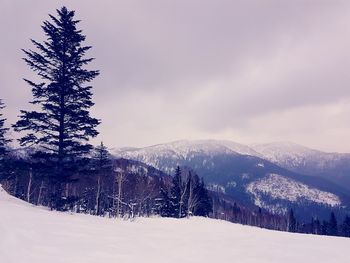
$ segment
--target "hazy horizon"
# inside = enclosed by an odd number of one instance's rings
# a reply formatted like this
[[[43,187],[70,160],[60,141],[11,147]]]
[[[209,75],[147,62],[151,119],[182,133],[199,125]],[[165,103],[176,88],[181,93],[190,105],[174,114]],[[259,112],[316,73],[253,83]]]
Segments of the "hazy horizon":
[[[169,144],[180,142],[186,142],[193,143],[204,141],[202,142],[209,141],[226,141],[236,143],[251,148],[253,151],[255,146],[274,144],[280,144],[278,145],[289,144],[308,148],[312,150],[316,150],[327,153],[343,153],[347,154],[348,152],[350,155],[350,152],[333,151],[329,151],[311,147],[307,145],[301,144],[291,141],[272,141],[268,142],[252,143],[241,143],[241,142],[228,139],[199,138],[191,140],[187,139],[183,139],[173,140],[147,145],[135,146],[131,145],[119,146],[111,146],[107,148],[112,149],[121,149],[126,148],[124,149],[132,148],[139,149]]]
[[[45,38],[40,25],[58,8],[64,5],[76,11],[76,18],[83,21],[78,26],[87,37],[86,44],[94,46],[89,55],[96,58],[90,67],[101,70],[101,75],[92,82],[95,105],[92,110],[93,116],[103,120],[98,128],[100,135],[92,141],[95,145],[102,140],[109,147],[141,147],[179,140],[210,139],[229,140],[244,144],[289,141],[319,150],[331,152],[350,152],[350,1],[301,1],[281,2],[276,0],[266,1],[211,1],[207,0],[173,1],[162,0],[140,1],[122,1],[102,0],[98,3],[82,1],[34,1],[0,0],[2,15],[0,19],[0,31],[3,37],[0,86],[2,98],[7,106],[4,112],[8,126],[16,121],[20,109],[28,109],[32,94],[22,78],[35,78],[34,74],[21,59],[23,55],[21,49],[31,49],[30,38],[41,41]]]

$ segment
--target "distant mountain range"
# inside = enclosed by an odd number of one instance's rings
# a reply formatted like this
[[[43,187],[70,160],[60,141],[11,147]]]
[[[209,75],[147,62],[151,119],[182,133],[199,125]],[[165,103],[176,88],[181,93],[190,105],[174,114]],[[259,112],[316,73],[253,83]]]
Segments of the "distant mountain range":
[[[307,175],[318,176],[322,177],[346,188],[350,191],[350,153],[328,153],[308,148],[294,143],[286,142],[282,142],[280,143],[275,143],[255,145],[251,148],[257,152],[265,159],[270,161],[280,166],[295,172]]]
[[[285,213],[291,206],[303,212],[304,217],[316,216],[320,217],[328,215],[330,209],[335,210],[340,210],[350,206],[350,154],[326,153],[295,144],[287,142],[248,146],[230,141],[208,140],[202,140],[190,141],[184,140],[142,148],[128,148],[112,149],[112,153],[116,156],[139,161],[154,167],[168,174],[172,174],[177,165],[193,168],[206,181],[211,190],[219,191],[235,198],[238,202],[248,205],[261,207],[271,212],[280,213]]]

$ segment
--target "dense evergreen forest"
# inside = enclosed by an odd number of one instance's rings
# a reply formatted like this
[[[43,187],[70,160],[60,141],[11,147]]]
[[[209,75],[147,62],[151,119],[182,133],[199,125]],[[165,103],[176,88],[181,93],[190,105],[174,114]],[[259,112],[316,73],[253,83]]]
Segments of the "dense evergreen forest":
[[[34,49],[23,50],[25,55],[24,62],[40,77],[40,82],[24,79],[32,91],[33,98],[30,103],[35,106],[35,110],[21,110],[18,121],[11,126],[18,134],[20,148],[10,147],[11,139],[2,112],[5,105],[0,100],[0,181],[4,189],[13,195],[33,204],[48,207],[53,210],[71,211],[99,216],[122,218],[133,218],[139,216],[155,216],[182,218],[193,216],[210,217],[243,224],[283,231],[350,237],[350,217],[346,217],[344,222],[338,223],[335,213],[331,213],[329,220],[320,222],[316,217],[308,222],[297,222],[292,209],[285,215],[276,215],[257,207],[247,207],[238,203],[221,193],[208,190],[205,183],[195,171],[188,167],[177,167],[175,174],[169,175],[142,163],[124,159],[117,159],[111,156],[103,143],[94,148],[88,141],[98,135],[97,128],[101,121],[90,115],[90,110],[93,105],[91,81],[99,75],[99,71],[88,69],[93,59],[85,56],[92,46],[84,46],[85,37],[77,27],[80,21],[74,19],[75,13],[64,7],[57,11],[57,16],[50,15],[50,20],[44,22],[42,28],[47,40],[41,43],[31,39]]]

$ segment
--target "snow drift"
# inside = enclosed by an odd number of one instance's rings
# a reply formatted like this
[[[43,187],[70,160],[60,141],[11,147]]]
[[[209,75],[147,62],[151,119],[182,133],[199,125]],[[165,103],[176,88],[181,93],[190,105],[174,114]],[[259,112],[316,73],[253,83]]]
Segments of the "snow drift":
[[[0,188],[0,263],[19,263],[23,262],[34,263],[58,263],[121,262],[125,263],[132,262],[179,262],[241,262],[259,263],[266,262],[272,263],[289,262],[334,262],[341,263],[350,262],[350,256],[347,251],[350,244],[350,239],[335,237],[328,237],[278,232],[234,224],[227,222],[202,218],[182,219],[184,220],[157,218],[140,218],[132,222],[85,215],[55,212],[42,208],[36,207],[10,196]]]

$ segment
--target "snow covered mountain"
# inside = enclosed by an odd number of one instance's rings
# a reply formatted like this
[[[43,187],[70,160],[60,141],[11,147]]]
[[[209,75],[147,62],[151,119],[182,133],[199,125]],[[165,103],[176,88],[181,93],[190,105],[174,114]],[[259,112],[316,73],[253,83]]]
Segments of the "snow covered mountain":
[[[143,148],[118,148],[112,149],[112,153],[116,156],[140,161],[169,173],[173,172],[176,166],[180,164],[182,161],[195,159],[194,158],[199,155],[205,155],[211,157],[223,154],[236,154],[256,156],[262,156],[261,154],[249,147],[241,144],[230,141],[202,140],[188,141],[190,140],[182,140],[164,144],[160,144]]]
[[[108,262],[126,262],[130,263],[149,262],[157,263],[162,262],[174,263],[185,262],[200,263],[213,262],[229,262],[233,260],[243,263],[254,263],[261,262],[278,263],[313,262],[322,263],[330,262],[345,263],[349,262],[349,256],[346,252],[350,244],[350,239],[346,238],[287,233],[262,229],[254,227],[244,226],[223,221],[203,218],[180,219],[160,218],[140,218],[133,221],[118,220],[87,215],[57,212],[34,206],[8,195],[5,191],[0,188],[0,261],[4,263],[30,262],[43,263],[68,263],[87,262],[91,263]]]
[[[255,151],[259,153],[265,158],[271,161],[281,163],[285,162],[292,166],[298,164],[302,163],[305,156],[315,156],[323,153],[320,151],[314,150],[301,145],[290,142],[273,142],[275,143],[263,144],[256,144],[251,146]]]
[[[290,142],[279,142],[277,143],[263,144],[250,146],[253,149],[259,153],[261,157],[289,170],[306,175],[313,175],[320,176],[349,189],[350,189],[350,154],[344,153],[328,153],[312,149]]]
[[[266,152],[258,152],[259,148],[253,148],[229,141],[202,140],[198,141],[179,141],[142,148],[114,149],[113,152],[116,156],[140,161],[171,174],[178,165],[192,168],[205,180],[211,190],[223,192],[236,200],[246,205],[259,205],[271,212],[284,213],[288,207],[295,206],[305,211],[305,216],[322,215],[326,216],[330,208],[350,205],[350,199],[344,189],[326,180],[316,176],[305,176],[284,168],[268,160],[262,158]],[[275,189],[281,189],[279,198],[273,196]],[[298,193],[299,198],[295,198],[294,193]],[[322,198],[325,196],[332,196],[332,198]],[[263,183],[264,191],[260,188]],[[317,194],[321,198],[314,198]]]
[[[143,148],[130,148],[112,149],[112,153],[116,156],[134,160],[137,160],[152,166],[169,173],[173,172],[177,166],[183,161],[193,159],[197,155],[201,155],[214,156],[220,154],[234,154],[234,152],[227,147],[218,143],[215,141],[196,141],[192,142],[183,140],[185,141],[179,141],[173,142],[166,144],[161,144]]]

